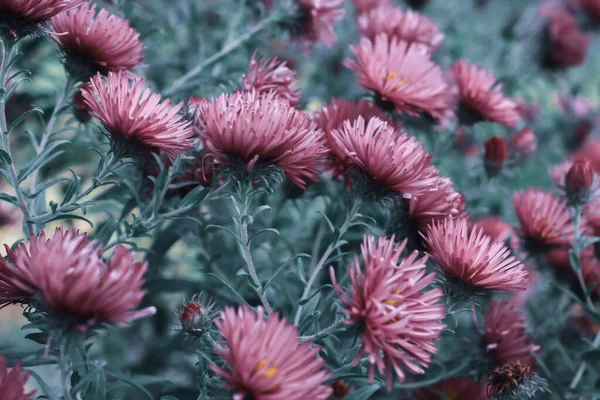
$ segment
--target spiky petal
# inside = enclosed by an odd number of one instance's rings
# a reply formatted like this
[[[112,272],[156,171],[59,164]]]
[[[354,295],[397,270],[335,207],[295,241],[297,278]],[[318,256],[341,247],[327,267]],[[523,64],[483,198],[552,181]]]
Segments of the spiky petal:
[[[441,322],[445,316],[445,306],[439,303],[443,295],[440,289],[424,290],[435,278],[435,274],[426,274],[426,257],[420,259],[417,251],[400,260],[401,255],[406,246],[406,240],[401,244],[396,244],[393,237],[389,239],[382,237],[377,240],[371,236],[366,236],[361,247],[364,269],[356,256],[353,265],[348,266],[351,288],[347,291],[338,285],[332,267],[330,273],[335,290],[343,305],[348,324],[360,323],[362,327],[362,345],[353,362],[355,366],[365,354],[368,355],[370,380],[374,379],[375,368],[387,376],[388,390],[391,390],[394,371],[402,383],[406,378],[405,369],[421,375],[431,362],[433,354],[437,352],[435,341],[439,339],[445,325]]]
[[[7,367],[7,362],[5,356],[0,356],[0,392],[3,400],[30,400],[35,393],[35,391],[26,392],[25,386],[30,374],[27,372],[23,372],[20,363],[16,363],[13,368],[9,371]]]
[[[248,398],[264,400],[302,400],[306,399],[327,400],[332,392],[331,387],[322,383],[330,376],[323,367],[324,361],[318,357],[319,348],[310,341],[300,343],[298,329],[275,313],[265,320],[264,310],[259,306],[257,313],[242,305],[237,311],[230,307],[223,309],[220,318],[214,321],[226,345],[215,348],[216,353],[227,363],[226,367],[221,368],[213,364],[210,368],[224,379],[228,387],[234,392],[233,399],[243,399]]]
[[[256,58],[256,51],[251,58],[247,74],[242,77],[242,88],[245,92],[254,89],[260,93],[267,93],[274,90],[279,96],[287,100],[294,106],[298,104],[301,96],[296,76],[296,72],[292,70],[287,66],[285,61],[280,61],[277,57],[263,61],[263,57]]]
[[[307,43],[318,42],[322,42],[326,47],[331,48],[335,43],[337,39],[334,30],[336,23],[344,17],[345,13],[343,8],[344,0],[297,0],[301,15],[300,20],[302,24],[299,34],[297,36]]]

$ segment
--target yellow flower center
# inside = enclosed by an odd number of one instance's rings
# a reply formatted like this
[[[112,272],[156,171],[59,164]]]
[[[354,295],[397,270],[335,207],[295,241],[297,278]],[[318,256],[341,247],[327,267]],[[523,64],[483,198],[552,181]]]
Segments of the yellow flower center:
[[[554,230],[550,221],[547,217],[543,217],[535,220],[534,225],[534,229],[538,231],[541,238],[547,238],[551,239],[555,238],[559,236],[558,232]]]
[[[396,80],[399,79],[399,80],[394,88],[395,91],[408,82],[408,79],[405,77],[401,77],[400,73],[399,72],[390,70],[391,71],[388,71],[385,77],[385,81],[392,80],[392,79]]]
[[[269,368],[263,373],[264,378],[265,377],[270,378],[274,377],[277,373],[277,369],[273,366]],[[254,372],[256,372],[260,370],[267,365],[268,361],[266,359],[262,359],[257,365],[254,370]]]

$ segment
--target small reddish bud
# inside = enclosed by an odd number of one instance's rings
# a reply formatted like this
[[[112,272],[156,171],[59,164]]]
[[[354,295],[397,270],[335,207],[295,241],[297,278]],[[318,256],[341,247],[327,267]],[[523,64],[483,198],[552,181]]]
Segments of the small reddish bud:
[[[189,322],[202,315],[202,309],[201,305],[197,302],[191,302],[189,303],[183,307],[183,310],[181,314],[181,321],[184,322]]]
[[[487,391],[488,398],[494,398],[497,396],[502,396],[508,394],[513,389],[519,386],[528,378],[532,377],[534,374],[530,365],[521,365],[520,362],[515,363],[509,363],[494,369],[489,378],[489,383]]]
[[[332,396],[335,398],[345,398],[349,393],[349,389],[347,385],[342,381],[341,380],[337,380],[331,384],[331,386],[333,390]]]
[[[528,156],[535,152],[537,148],[535,133],[528,127],[526,127],[521,130],[511,139],[510,144],[512,149],[519,154],[524,157]]]
[[[85,87],[87,91],[92,90],[91,84],[89,82],[84,84],[78,89],[74,95],[72,100],[73,104],[73,111],[74,115],[79,122],[83,123],[87,123],[91,118],[90,112],[91,110],[87,105],[82,94],[82,91]]]
[[[589,42],[591,36],[580,31],[576,19],[566,11],[560,11],[551,16],[548,26],[548,44],[545,65],[552,68],[562,68],[578,66],[582,64],[585,60]]]
[[[598,22],[600,22],[600,0],[581,0],[581,5],[585,12],[593,19]]]
[[[504,138],[500,136],[493,136],[486,141],[484,145],[485,147],[484,160],[486,171],[490,177],[498,174],[504,165],[508,158],[509,154],[508,144]]]
[[[578,158],[573,164],[566,174],[565,185],[567,191],[583,191],[587,190],[591,186],[593,179],[594,173],[590,164],[588,160],[584,158]]]

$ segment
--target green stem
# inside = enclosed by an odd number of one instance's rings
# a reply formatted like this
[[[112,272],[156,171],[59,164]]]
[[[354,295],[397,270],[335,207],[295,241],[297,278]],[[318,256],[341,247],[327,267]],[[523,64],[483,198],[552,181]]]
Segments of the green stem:
[[[343,320],[340,320],[327,327],[320,331],[314,334],[305,336],[300,336],[300,340],[304,341],[309,340],[314,340],[325,336],[331,333],[336,331],[341,328],[345,325]]]
[[[59,367],[61,375],[61,384],[63,392],[63,400],[72,400],[69,388],[70,384],[69,385],[70,377],[71,373],[67,354],[69,345],[69,338],[63,338],[64,342],[60,344],[59,349]]]
[[[310,276],[306,286],[300,299],[300,303],[308,298],[312,287],[322,269],[336,247],[339,241],[351,226],[362,205],[362,200],[358,198],[354,197],[349,211],[343,224],[339,229],[339,239],[334,243],[330,243],[317,264],[315,266]],[[299,306],[294,319],[294,324],[298,326],[303,308],[302,306]]]
[[[264,29],[273,22],[279,20],[276,16],[271,15],[264,19],[235,40],[227,42],[221,50],[205,60],[179,78],[168,88],[163,91],[164,96],[171,96],[178,93],[180,91],[187,81],[195,77],[203,71],[207,67],[213,64],[230,53],[238,48]]]
[[[0,131],[2,148],[9,156],[12,161],[12,156],[8,134],[8,129],[6,117],[6,103],[8,99],[6,97],[7,84],[6,79],[8,65],[10,61],[14,44],[7,43],[1,38],[0,43],[2,46],[0,66],[0,87],[2,94],[0,101]],[[28,231],[27,233],[31,234],[35,232],[35,226],[31,219],[31,215],[24,196],[22,192],[13,160],[7,167],[11,181],[13,187],[21,210],[22,210]]]

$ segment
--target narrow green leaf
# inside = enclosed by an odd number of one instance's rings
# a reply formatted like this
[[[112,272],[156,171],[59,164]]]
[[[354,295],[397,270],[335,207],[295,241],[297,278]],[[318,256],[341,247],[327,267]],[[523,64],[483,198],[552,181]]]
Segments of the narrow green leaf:
[[[78,215],[72,214],[61,214],[59,215],[54,216],[47,218],[49,219],[44,220],[44,223],[47,223],[51,221],[61,220],[68,219],[74,219],[81,220],[87,222],[93,229],[93,223],[88,219],[84,217]]]
[[[287,261],[278,267],[268,280],[264,282],[263,287],[265,291],[273,281],[275,279],[283,272],[285,268],[291,264],[291,263],[299,258],[310,258],[312,257],[308,254],[304,253],[299,253],[301,254],[296,254],[294,255]]]
[[[201,203],[206,197],[210,193],[210,189],[200,186],[198,186],[191,191],[185,196],[180,204],[180,208],[195,207]]]
[[[12,122],[8,130],[7,134],[10,135],[14,129],[18,126],[33,114],[38,113],[43,116],[43,111],[40,107],[36,107],[32,109],[27,111],[22,114]]]
[[[11,165],[12,163],[12,159],[9,154],[5,151],[0,149],[0,161],[8,165]]]

